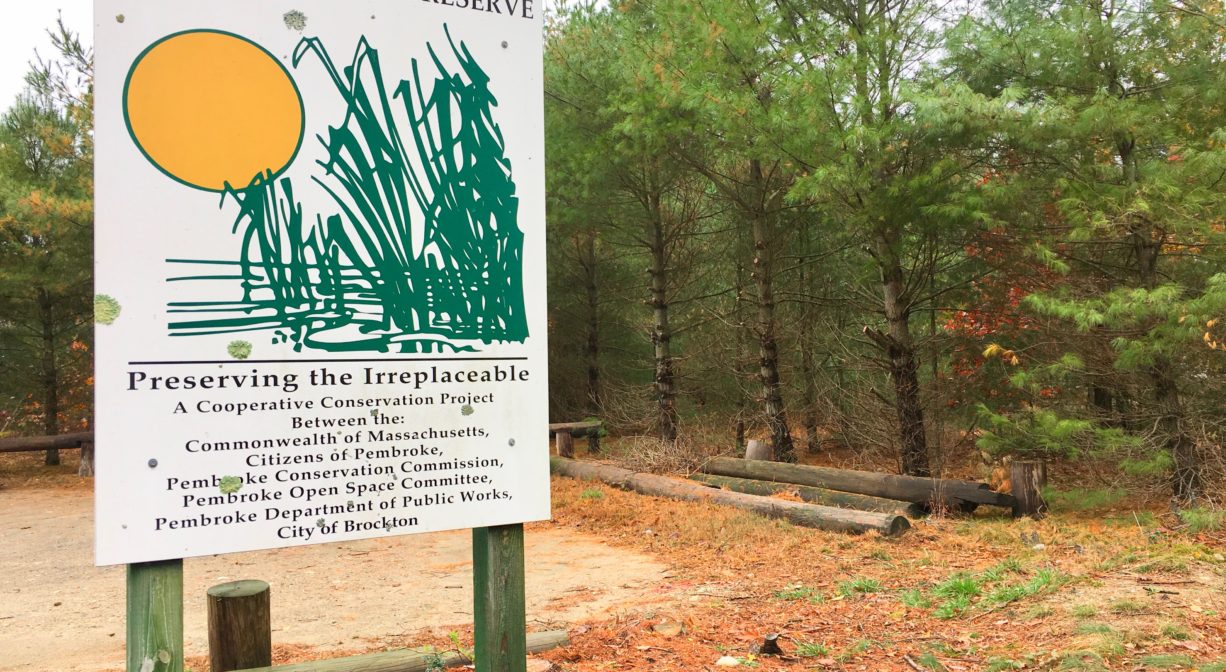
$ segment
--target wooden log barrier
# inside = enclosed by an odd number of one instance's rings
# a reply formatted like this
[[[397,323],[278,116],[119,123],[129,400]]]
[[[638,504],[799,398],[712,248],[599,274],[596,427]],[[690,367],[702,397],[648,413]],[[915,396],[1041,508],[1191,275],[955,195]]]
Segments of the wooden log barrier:
[[[551,436],[563,431],[568,432],[574,437],[578,438],[589,437],[599,434],[603,428],[603,423],[599,420],[584,421],[567,423],[553,423],[549,424],[549,432]]]
[[[1027,516],[1037,519],[1042,517],[1047,513],[1048,508],[1042,494],[1047,482],[1047,470],[1046,463],[1042,461],[1013,461],[1010,466],[1010,478],[1014,503],[1011,514],[1016,518]]]
[[[460,651],[438,652],[420,649],[412,650],[402,649],[340,658],[249,669],[243,672],[424,672],[442,667],[447,668],[458,667],[472,663],[471,657]],[[569,644],[567,632],[562,630],[526,634],[526,649],[529,654],[541,652]]]
[[[588,443],[588,453],[594,455],[599,453],[601,449],[600,444],[601,435],[604,433],[603,422],[599,420],[588,420],[579,422],[563,423],[550,423],[549,428],[550,437],[555,437],[559,450],[563,447],[561,443],[563,434],[569,434],[570,439],[566,439],[572,447],[572,452],[568,454],[558,453],[565,457],[573,457],[573,438],[586,438]]]
[[[1009,508],[1013,507],[1013,496],[992,491],[986,484],[948,479],[925,478],[764,461],[717,457],[709,461],[701,470],[709,474],[796,484],[905,501],[923,505],[935,502],[954,508],[962,508],[963,503],[992,505]]]
[[[272,664],[270,591],[268,583],[258,580],[241,580],[217,585],[207,589],[209,658],[211,672],[227,672],[248,668],[268,666]]]
[[[768,517],[786,520],[796,525],[832,531],[859,533],[874,531],[886,536],[894,536],[904,533],[911,526],[905,517],[893,514],[846,509],[790,501],[717,489],[691,482],[652,474],[638,473],[608,465],[581,462],[558,457],[551,457],[551,471],[569,477],[601,481],[617,487],[645,494],[689,501],[710,502],[737,507]]]
[[[93,443],[93,431],[80,432],[47,436],[13,437],[0,439],[0,453],[15,452],[33,452],[53,449],[76,448],[87,442]]]
[[[923,507],[915,503],[793,484],[755,480],[705,474],[693,474],[689,478],[712,487],[725,488],[737,492],[767,496],[783,492],[794,492],[806,502],[828,506],[898,514],[914,518],[922,517],[924,513]]]

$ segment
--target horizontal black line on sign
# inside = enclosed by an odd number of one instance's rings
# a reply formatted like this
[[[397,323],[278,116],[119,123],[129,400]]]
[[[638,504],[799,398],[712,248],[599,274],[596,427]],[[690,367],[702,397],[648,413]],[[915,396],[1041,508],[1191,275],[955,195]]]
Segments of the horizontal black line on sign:
[[[529,357],[441,357],[437,358],[381,358],[359,359],[300,359],[284,360],[267,359],[259,360],[255,359],[241,360],[195,360],[173,361],[129,361],[128,366],[171,365],[208,365],[231,364],[283,364],[306,363],[344,363],[349,362],[360,363],[403,362],[463,362],[494,361],[526,361]]]

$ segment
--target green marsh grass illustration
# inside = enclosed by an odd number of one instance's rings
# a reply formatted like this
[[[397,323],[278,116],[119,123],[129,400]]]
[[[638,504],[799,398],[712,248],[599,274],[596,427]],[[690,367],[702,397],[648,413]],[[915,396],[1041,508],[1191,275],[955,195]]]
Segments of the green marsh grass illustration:
[[[523,234],[518,224],[518,200],[502,133],[492,114],[498,103],[489,89],[490,80],[462,41],[458,46],[447,31],[448,46],[458,70],[449,69],[430,44],[427,67],[412,59],[410,75],[389,91],[378,52],[363,36],[349,65],[339,70],[321,40],[303,38],[293,54],[293,68],[321,67],[346,105],[346,113],[317,138],[325,153],[310,179],[329,195],[336,211],[307,216],[297,195],[300,185],[268,170],[238,189],[227,185],[221,199],[238,207],[232,230],[239,242],[236,260],[168,259],[170,263],[196,271],[169,278],[170,283],[222,282],[237,288],[229,300],[171,302],[170,333],[181,336],[271,330],[274,342],[291,343],[295,350],[431,353],[473,351],[494,342],[522,342],[528,337],[522,281]]]

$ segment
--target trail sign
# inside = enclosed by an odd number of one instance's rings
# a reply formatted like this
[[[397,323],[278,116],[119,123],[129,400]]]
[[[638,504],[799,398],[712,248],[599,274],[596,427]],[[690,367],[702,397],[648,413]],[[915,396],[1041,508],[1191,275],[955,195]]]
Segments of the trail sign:
[[[309,0],[286,2],[139,3],[99,0],[96,9],[96,229],[97,397],[96,562],[115,564],[408,533],[520,523],[549,517],[541,55],[542,9],[532,0]]]

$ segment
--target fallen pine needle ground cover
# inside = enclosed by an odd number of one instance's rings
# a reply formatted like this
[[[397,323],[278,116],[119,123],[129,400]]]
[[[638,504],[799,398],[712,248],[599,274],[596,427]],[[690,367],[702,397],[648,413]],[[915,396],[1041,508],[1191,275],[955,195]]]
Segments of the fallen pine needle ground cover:
[[[618,491],[606,485],[554,478],[554,525],[571,526],[664,558],[675,568],[674,584],[660,589],[676,596],[673,602],[611,621],[583,624],[572,631],[572,646],[543,655],[563,670],[715,670],[717,660],[765,670],[982,670],[1049,669],[1082,670],[1159,669],[1226,670],[1226,553],[1220,533],[1195,535],[1164,527],[1162,517],[1147,511],[1087,511],[1053,514],[1043,521],[1013,520],[1002,512],[918,521],[912,531],[895,540],[873,535],[854,536],[803,529],[724,507],[659,499]],[[769,656],[756,651],[766,635],[778,632],[783,655]]]
[[[1226,671],[1226,540],[1221,529],[1196,532],[1160,507],[1135,509],[1116,498],[1097,498],[1090,493],[1053,493],[1054,513],[1042,521],[1012,520],[1005,511],[984,509],[975,515],[923,519],[901,538],[847,535],[800,528],[722,506],[675,501],[623,492],[601,483],[553,478],[553,521],[528,525],[528,532],[573,529],[600,537],[612,545],[645,552],[672,568],[649,604],[590,622],[529,621],[530,630],[570,629],[571,645],[539,655],[551,669],[580,672],[612,670],[690,671],[747,668],[766,670],[1177,670]],[[433,629],[352,641],[344,654],[427,645],[437,651],[472,650],[471,624],[442,624]],[[45,469],[36,454],[0,459],[0,477],[11,488],[89,488],[89,480],[77,478],[71,456],[61,468]],[[274,652],[277,664],[341,655],[297,645],[281,645]],[[765,655],[757,649],[769,634],[777,634],[783,655]],[[187,670],[204,671],[208,663],[200,655],[188,660]]]

